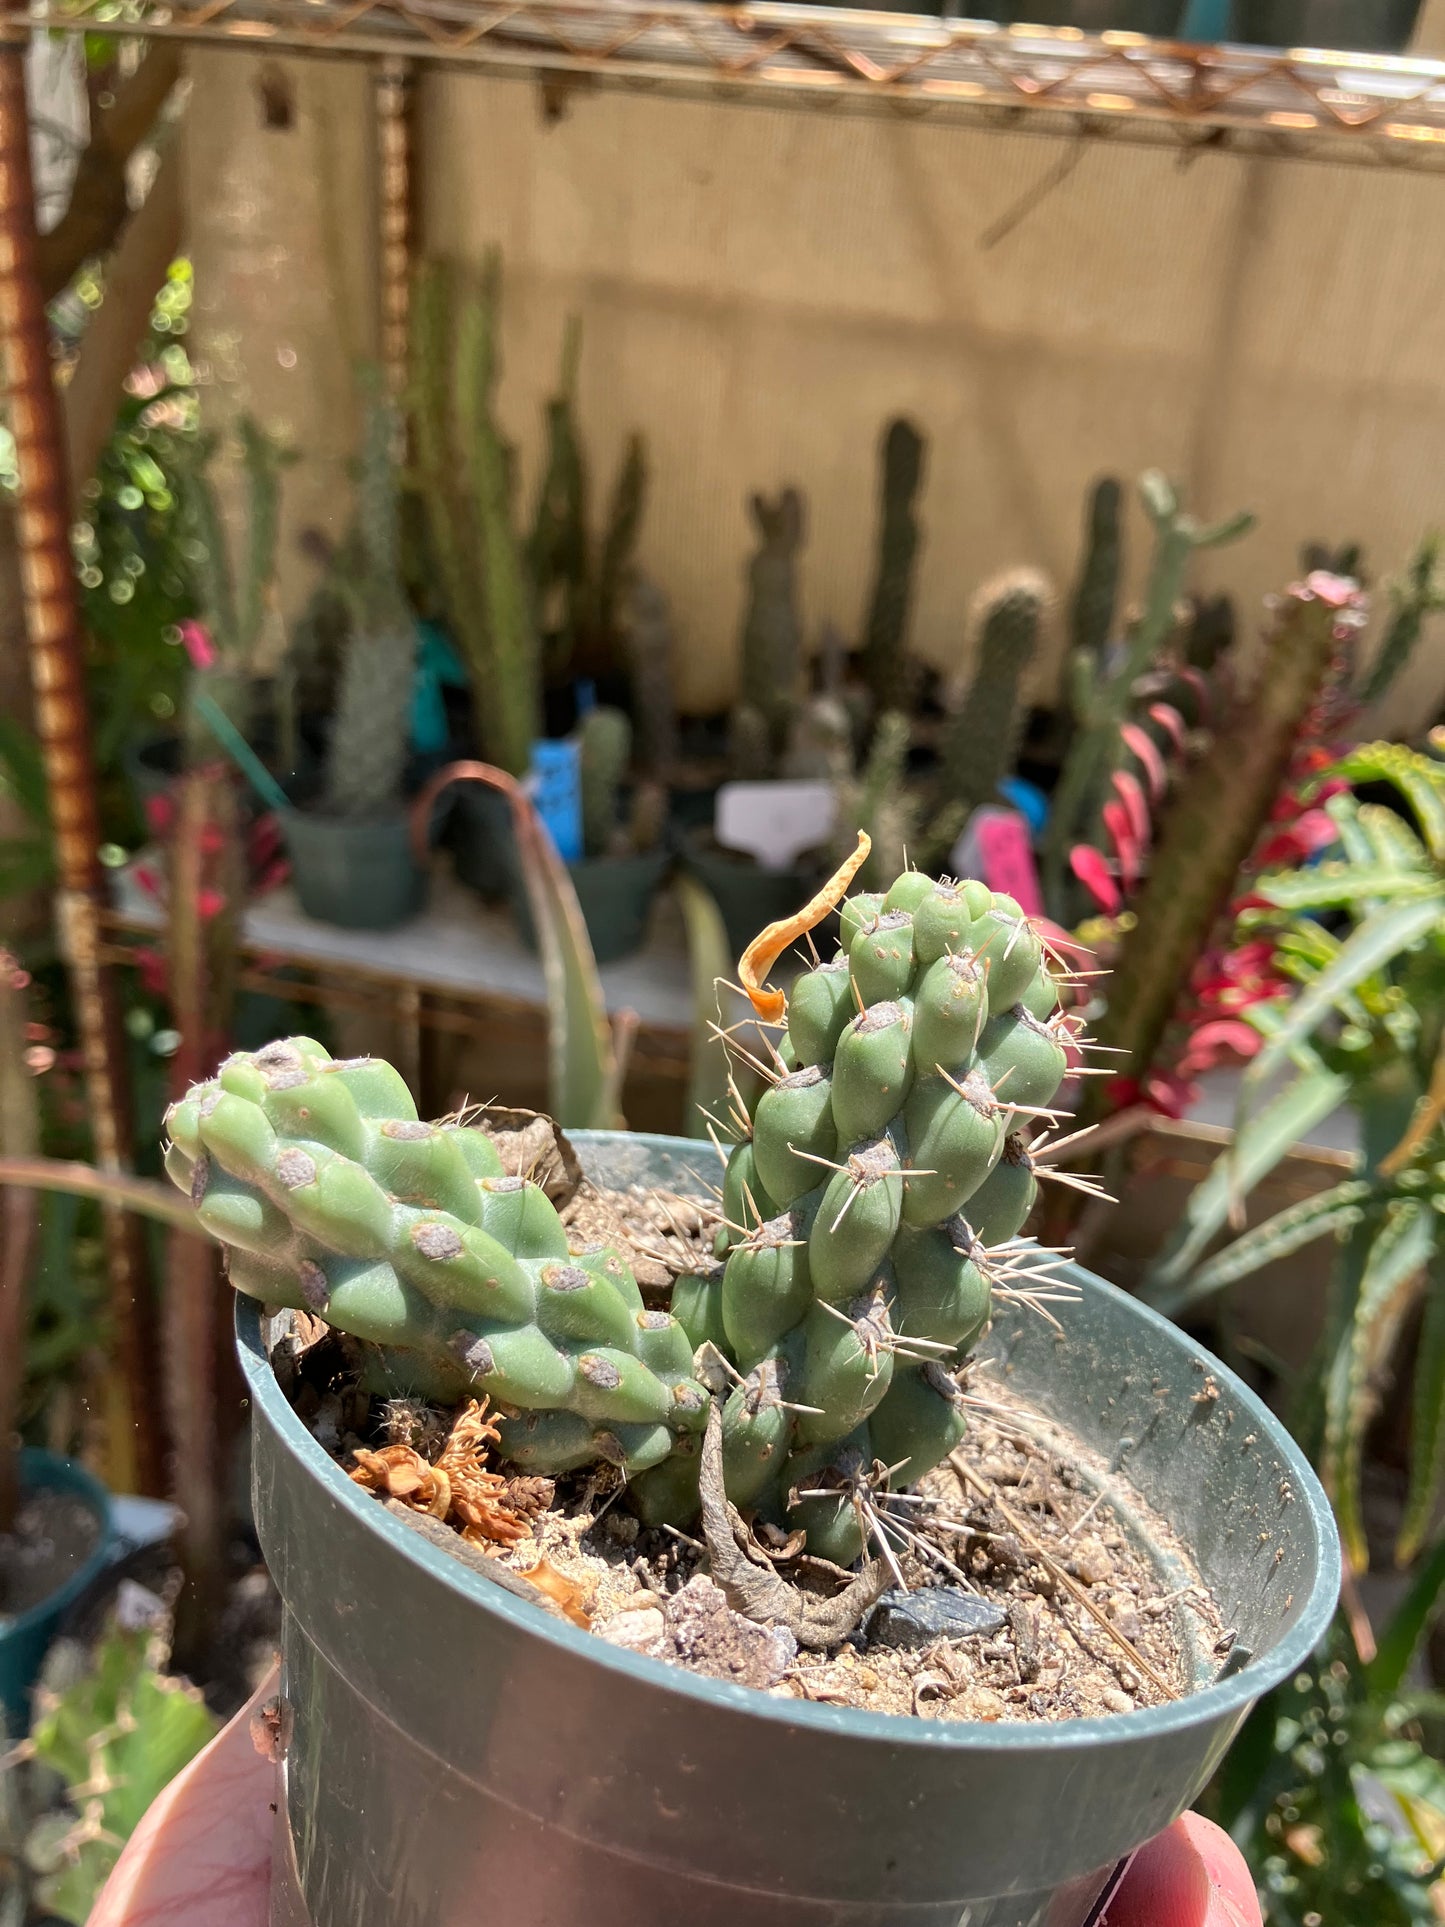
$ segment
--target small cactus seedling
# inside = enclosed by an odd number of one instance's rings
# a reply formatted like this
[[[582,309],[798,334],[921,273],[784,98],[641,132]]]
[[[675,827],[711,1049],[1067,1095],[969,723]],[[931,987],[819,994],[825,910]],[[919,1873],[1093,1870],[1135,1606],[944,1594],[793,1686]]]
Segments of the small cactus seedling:
[[[759,982],[784,945],[832,908],[867,853],[867,838],[824,893],[750,947],[740,971],[762,1016],[783,1019],[778,1064],[726,1165],[722,1263],[677,1282],[672,1313],[646,1307],[629,1268],[614,1251],[577,1245],[539,1187],[506,1174],[492,1138],[474,1126],[420,1123],[400,1077],[379,1059],[336,1061],[305,1037],[233,1056],[168,1112],[167,1171],[229,1253],[232,1284],[265,1302],[307,1310],[366,1342],[370,1389],[452,1400],[485,1394],[500,1414],[500,1451],[530,1472],[557,1474],[603,1459],[622,1467],[644,1520],[685,1525],[697,1514],[700,1446],[712,1396],[721,1396],[723,1477],[734,1503],[804,1530],[815,1553],[846,1562],[863,1550],[868,1490],[883,1476],[912,1483],[955,1447],[965,1427],[956,1373],[989,1319],[992,1290],[1020,1266],[1018,1236],[1038,1189],[1028,1122],[1050,1106],[1075,1043],[1038,935],[1013,902],[976,883],[938,884],[914,871],[842,903],[840,954],[800,976],[789,1001]],[[717,1379],[703,1345],[723,1353],[733,1389],[710,1393]]]

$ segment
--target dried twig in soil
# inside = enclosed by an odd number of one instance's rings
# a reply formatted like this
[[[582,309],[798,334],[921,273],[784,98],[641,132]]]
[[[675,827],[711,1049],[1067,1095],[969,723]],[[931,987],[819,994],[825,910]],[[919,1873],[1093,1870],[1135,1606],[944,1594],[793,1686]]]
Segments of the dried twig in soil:
[[[1132,1664],[1166,1700],[1175,1700],[1180,1696],[1101,1608],[1094,1603],[1085,1591],[1029,1530],[1025,1522],[1002,1499],[997,1492],[971,1470],[957,1451],[949,1455],[949,1462],[962,1483],[970,1487],[991,1503],[1025,1549],[1126,1654]]]

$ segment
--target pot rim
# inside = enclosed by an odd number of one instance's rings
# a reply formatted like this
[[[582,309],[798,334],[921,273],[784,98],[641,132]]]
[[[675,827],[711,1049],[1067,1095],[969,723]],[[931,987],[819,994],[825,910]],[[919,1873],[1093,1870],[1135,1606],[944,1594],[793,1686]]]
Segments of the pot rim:
[[[67,1578],[61,1586],[17,1616],[0,1615],[0,1645],[65,1612],[111,1559],[115,1531],[110,1492],[88,1469],[74,1459],[40,1448],[22,1447],[19,1455],[21,1493],[38,1489],[71,1489],[95,1514],[98,1527],[96,1543],[90,1554]]]
[[[1277,1644],[1222,1680],[1163,1705],[1100,1718],[1057,1722],[935,1722],[808,1701],[780,1700],[745,1687],[704,1677],[611,1644],[496,1586],[395,1519],[365,1490],[353,1482],[300,1422],[277,1382],[263,1338],[261,1305],[238,1293],[235,1314],[238,1353],[251,1398],[299,1465],[323,1481],[332,1499],[400,1556],[483,1609],[566,1651],[656,1690],[668,1690],[705,1705],[752,1712],[765,1721],[905,1747],[977,1749],[999,1754],[1066,1748],[1087,1751],[1117,1743],[1134,1743],[1242,1716],[1265,1693],[1300,1668],[1323,1636],[1334,1611],[1341,1581],[1341,1550],[1333,1512],[1312,1467],[1277,1417],[1236,1375],[1163,1315],[1080,1266],[1067,1267],[1088,1290],[1118,1299],[1161,1339],[1180,1348],[1226,1390],[1286,1465],[1296,1496],[1305,1506],[1319,1545],[1313,1583],[1294,1626]],[[666,1146],[693,1142],[654,1134],[588,1132],[580,1137],[635,1136]]]

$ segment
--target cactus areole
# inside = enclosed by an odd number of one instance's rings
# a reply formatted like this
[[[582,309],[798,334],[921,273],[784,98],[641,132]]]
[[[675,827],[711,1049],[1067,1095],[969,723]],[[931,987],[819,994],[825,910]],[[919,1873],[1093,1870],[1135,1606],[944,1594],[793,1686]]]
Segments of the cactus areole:
[[[805,1534],[810,1551],[846,1563],[863,1551],[869,1486],[913,1483],[954,1449],[966,1427],[956,1374],[989,1321],[991,1288],[1011,1264],[1037,1189],[1027,1134],[1063,1079],[1072,1036],[1039,937],[1016,904],[973,881],[955,885],[906,871],[887,891],[843,900],[838,953],[798,976],[769,1035],[778,1067],[727,1161],[716,1266],[678,1281],[671,1313],[649,1307],[617,1252],[576,1243],[539,1186],[504,1172],[497,1146],[482,1128],[421,1122],[399,1074],[379,1059],[335,1060],[305,1037],[234,1055],[168,1112],[167,1170],[228,1254],[231,1283],[266,1303],[306,1310],[367,1343],[372,1390],[413,1392],[444,1402],[485,1394],[502,1415],[502,1452],[528,1470],[555,1475],[602,1460],[621,1467],[643,1519],[685,1527],[697,1514],[700,1441],[713,1395],[722,1397],[724,1479],[734,1503]],[[849,867],[798,916],[799,930],[829,914],[852,873]],[[776,1013],[782,995],[756,983],[782,947],[743,973],[761,1010]],[[731,1388],[710,1393],[701,1356],[710,1344],[726,1358]]]

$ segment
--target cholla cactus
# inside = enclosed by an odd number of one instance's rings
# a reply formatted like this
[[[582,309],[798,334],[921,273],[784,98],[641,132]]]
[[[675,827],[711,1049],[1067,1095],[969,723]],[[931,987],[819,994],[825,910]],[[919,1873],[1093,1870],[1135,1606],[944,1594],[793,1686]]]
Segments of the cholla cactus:
[[[814,1552],[847,1561],[862,1549],[853,1497],[879,1460],[904,1484],[918,1478],[955,1446],[965,1427],[954,1373],[988,1321],[992,1285],[1033,1203],[1037,1181],[1021,1122],[1054,1097],[1072,1043],[1037,936],[1014,903],[979,884],[943,885],[908,870],[882,895],[857,894],[842,906],[842,953],[797,979],[787,1011],[782,1073],[763,1093],[728,1164],[723,1195],[732,1241],[718,1272],[679,1279],[672,1314],[646,1309],[628,1266],[610,1249],[578,1246],[539,1187],[506,1174],[490,1137],[472,1126],[421,1123],[399,1075],[379,1059],[335,1060],[305,1037],[234,1055],[169,1111],[166,1170],[228,1253],[231,1283],[265,1302],[309,1311],[366,1342],[370,1389],[450,1400],[485,1392],[503,1412],[501,1451],[526,1469],[555,1474],[604,1459],[623,1467],[642,1517],[684,1525],[697,1513],[699,1442],[710,1408],[693,1347],[714,1343],[740,1378],[722,1410],[725,1481],[735,1503],[802,1527]]]
[[[450,1399],[485,1394],[509,1413],[502,1426],[504,1453],[527,1469],[554,1474],[594,1460],[610,1460],[633,1474],[656,1465],[702,1429],[708,1396],[691,1377],[692,1347],[674,1318],[645,1308],[633,1275],[613,1251],[574,1247],[555,1209],[538,1185],[506,1175],[492,1139],[475,1127],[420,1122],[404,1083],[388,1063],[367,1059],[333,1061],[319,1043],[299,1038],[228,1058],[214,1079],[195,1087],[167,1112],[167,1174],[190,1195],[201,1223],[228,1249],[231,1283],[268,1303],[307,1310],[373,1345],[373,1389]]]
[[[627,716],[618,709],[599,705],[588,712],[580,725],[580,778],[584,853],[590,857],[610,854],[621,827],[621,790],[631,758],[632,728]]]
[[[974,599],[968,621],[975,640],[970,653],[976,666],[966,696],[957,704],[942,745],[941,792],[968,810],[997,801],[1000,782],[1011,772],[1023,729],[1022,690],[1024,676],[1037,648],[1040,630],[1052,594],[1047,580],[1036,570],[1021,569],[1008,572],[983,585]]]
[[[977,883],[941,884],[908,870],[883,894],[857,894],[842,905],[840,955],[797,978],[788,1001],[783,1061],[793,1068],[764,1090],[729,1161],[723,1197],[736,1230],[720,1280],[691,1280],[674,1307],[695,1340],[721,1340],[742,1380],[728,1398],[723,1418],[725,1476],[733,1499],[806,1529],[811,1550],[846,1562],[862,1549],[855,1496],[879,1461],[905,1484],[923,1475],[956,1445],[965,1427],[954,1374],[989,1319],[993,1247],[1016,1237],[1034,1201],[1037,1180],[1019,1120],[1050,1102],[1063,1076],[1072,1035],[1056,1012],[1056,991],[1038,938],[1015,904]]]
[[[342,550],[335,588],[349,615],[349,635],[345,645],[326,769],[326,804],[335,814],[356,819],[398,805],[409,742],[417,631],[401,582],[398,495],[393,452],[398,433],[395,411],[377,394],[369,406],[358,491],[358,517],[355,538]]]

